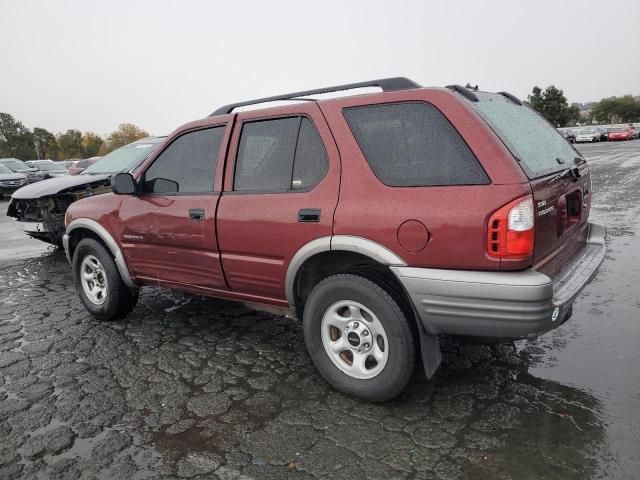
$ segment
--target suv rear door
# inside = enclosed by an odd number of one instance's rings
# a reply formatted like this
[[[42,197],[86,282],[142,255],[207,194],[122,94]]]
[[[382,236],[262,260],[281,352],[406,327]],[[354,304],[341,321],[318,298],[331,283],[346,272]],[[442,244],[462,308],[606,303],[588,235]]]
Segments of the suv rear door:
[[[294,254],[307,243],[319,237],[332,236],[333,217],[339,195],[340,167],[338,152],[328,127],[317,105],[307,102],[295,105],[241,113],[237,115],[226,166],[224,191],[220,200],[217,216],[217,229],[223,267],[229,287],[232,291],[249,296],[258,301],[286,305],[284,285],[287,267]]]
[[[530,181],[534,201],[535,221],[535,231],[534,268],[553,276],[585,245],[588,233],[588,219],[591,202],[591,184],[589,168],[579,152],[572,147],[552,125],[526,105],[521,105],[502,95],[482,92],[477,92],[478,102],[471,103],[473,107],[501,139],[517,160]]]

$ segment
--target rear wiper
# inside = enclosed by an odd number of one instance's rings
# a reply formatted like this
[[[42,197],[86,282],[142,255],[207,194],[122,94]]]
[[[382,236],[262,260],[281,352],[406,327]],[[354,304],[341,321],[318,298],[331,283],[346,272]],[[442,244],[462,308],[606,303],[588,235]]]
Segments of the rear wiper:
[[[561,179],[570,178],[574,182],[578,181],[581,175],[579,170],[576,166],[575,168],[568,168],[564,170],[557,173],[550,181],[550,183],[554,182]]]

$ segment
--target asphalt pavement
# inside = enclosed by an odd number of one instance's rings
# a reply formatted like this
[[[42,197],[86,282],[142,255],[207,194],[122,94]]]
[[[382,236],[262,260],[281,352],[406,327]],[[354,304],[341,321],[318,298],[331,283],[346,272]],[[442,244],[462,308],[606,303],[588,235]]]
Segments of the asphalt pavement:
[[[0,438],[0,479],[151,478],[274,479],[575,479],[596,478],[637,479],[640,473],[640,187],[640,141],[577,146],[592,165],[594,197],[592,219],[608,226],[608,254],[601,271],[576,302],[572,320],[537,340],[490,347],[457,343],[443,337],[444,364],[432,381],[416,380],[398,400],[381,405],[365,403],[333,391],[318,375],[305,352],[301,326],[297,321],[248,310],[234,303],[144,287],[137,307],[125,322],[101,323],[88,316],[74,292],[69,266],[62,252],[25,238],[4,215],[7,203],[0,203]]]

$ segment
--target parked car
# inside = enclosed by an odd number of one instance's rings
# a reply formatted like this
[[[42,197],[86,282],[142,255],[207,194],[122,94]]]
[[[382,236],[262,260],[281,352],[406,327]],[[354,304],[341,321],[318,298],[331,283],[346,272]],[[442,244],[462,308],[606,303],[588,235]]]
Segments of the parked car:
[[[38,182],[44,179],[44,175],[37,169],[28,165],[21,160],[13,158],[5,158],[0,160],[0,164],[4,165],[14,172],[23,174],[26,176],[28,183],[33,183]]]
[[[45,179],[59,177],[68,175],[68,171],[62,162],[55,162],[52,161],[48,162],[41,162],[32,165],[36,168],[44,175]]]
[[[577,131],[575,138],[575,143],[588,142],[597,142],[601,141],[601,131],[595,128],[586,128]]]
[[[574,131],[572,130],[559,130],[559,131],[564,138],[571,143],[575,143],[576,139],[576,135]]]
[[[634,134],[636,133],[635,129],[628,127],[617,127],[609,130],[609,141],[618,141],[631,140],[634,138]]]
[[[73,166],[68,167],[68,175],[77,175],[93,164],[98,160],[96,159],[85,159],[76,161]]]
[[[0,198],[3,198],[4,195],[10,194],[19,188],[27,184],[27,178],[25,174],[15,172],[5,165],[0,164]]]
[[[16,225],[31,237],[60,246],[64,228],[64,214],[71,203],[81,198],[98,195],[110,191],[109,180],[114,173],[134,170],[161,141],[162,137],[150,137],[135,142],[116,150],[105,156],[78,175],[72,176],[66,175],[46,180],[33,185],[28,185],[14,192],[6,214],[16,219]]]
[[[112,193],[75,202],[66,212],[63,244],[70,261],[77,292],[86,309],[97,319],[112,320],[126,316],[136,304],[139,285],[155,285],[253,304],[268,311],[283,311],[302,320],[306,346],[317,369],[336,389],[372,401],[386,401],[403,391],[419,361],[429,378],[440,365],[439,334],[498,339],[533,338],[568,321],[577,295],[595,275],[605,255],[604,227],[588,222],[592,192],[589,165],[547,121],[512,95],[472,91],[463,87],[423,88],[403,77],[300,92],[224,106],[205,119],[186,124],[173,132],[136,172],[116,174],[111,180]],[[379,86],[383,92],[260,108],[234,113],[236,108],[258,103],[312,96],[364,86]]]

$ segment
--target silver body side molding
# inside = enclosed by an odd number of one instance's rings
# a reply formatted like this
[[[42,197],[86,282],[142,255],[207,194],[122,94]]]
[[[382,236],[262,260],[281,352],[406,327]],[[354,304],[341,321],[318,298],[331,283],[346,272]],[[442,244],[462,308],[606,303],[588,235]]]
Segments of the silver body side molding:
[[[331,237],[329,236],[317,238],[301,247],[296,253],[289,264],[286,275],[285,284],[285,292],[287,300],[292,310],[295,311],[295,302],[294,287],[297,274],[304,262],[316,254],[328,251],[349,251],[367,256],[384,265],[395,266],[406,266],[406,262],[390,250],[379,244],[361,237],[344,235],[338,235]]]
[[[117,243],[108,231],[104,227],[94,220],[84,218],[80,218],[72,221],[67,227],[63,239],[63,244],[67,258],[71,264],[72,259],[69,247],[70,234],[77,229],[83,229],[90,230],[101,238],[107,247],[114,256],[115,262],[121,277],[126,285],[131,288],[136,288],[138,287],[131,277],[123,254]]]

